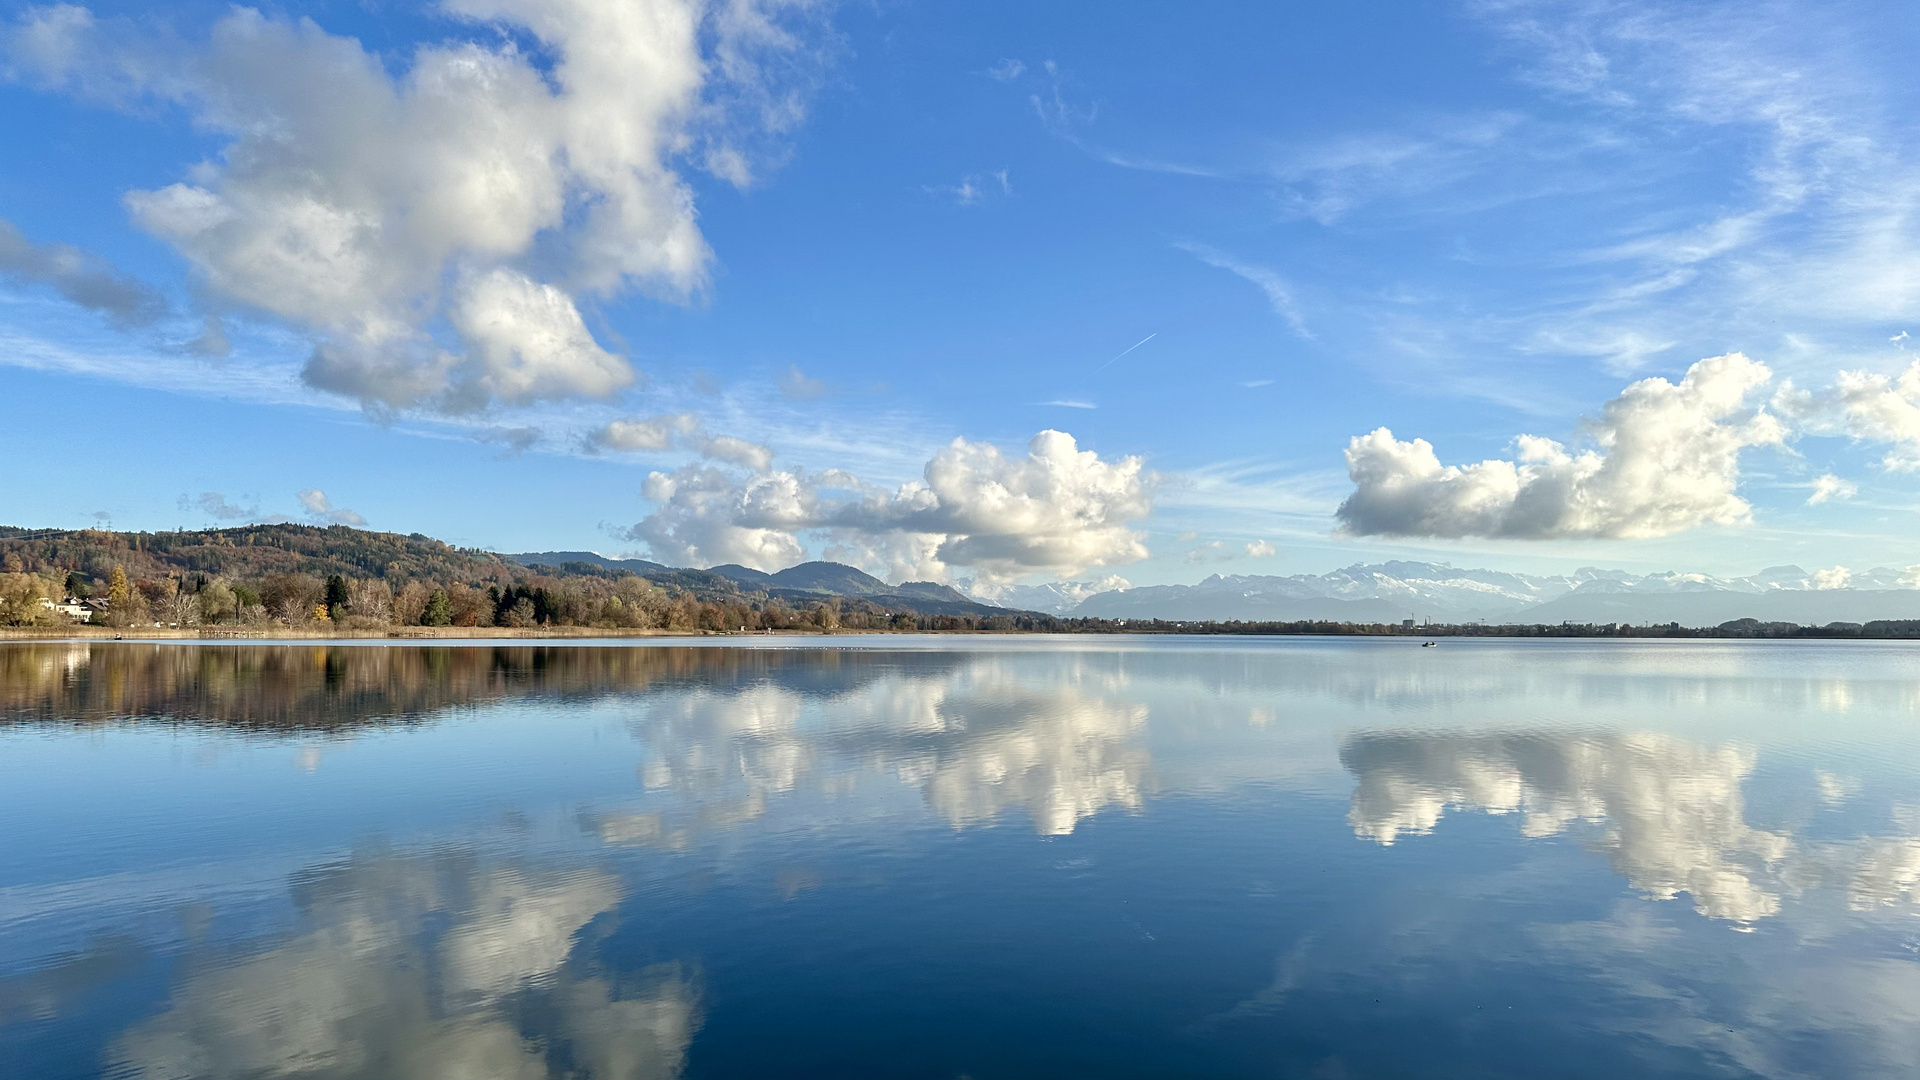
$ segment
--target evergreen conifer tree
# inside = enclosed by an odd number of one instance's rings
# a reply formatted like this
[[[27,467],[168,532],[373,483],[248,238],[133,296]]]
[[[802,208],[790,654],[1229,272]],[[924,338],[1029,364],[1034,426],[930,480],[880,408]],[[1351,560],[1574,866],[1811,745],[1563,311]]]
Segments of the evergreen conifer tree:
[[[345,614],[349,596],[345,578],[341,575],[335,574],[327,578],[325,589],[325,604],[327,616],[331,618],[337,618]]]
[[[421,624],[427,626],[447,626],[452,624],[452,611],[450,599],[444,589],[435,589],[428,597],[421,618]]]

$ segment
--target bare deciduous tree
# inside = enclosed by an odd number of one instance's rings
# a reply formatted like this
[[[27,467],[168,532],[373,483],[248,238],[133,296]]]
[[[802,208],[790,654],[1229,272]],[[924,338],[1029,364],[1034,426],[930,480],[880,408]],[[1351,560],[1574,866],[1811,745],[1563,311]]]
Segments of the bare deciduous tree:
[[[176,589],[171,595],[163,598],[155,607],[161,621],[169,625],[183,627],[199,625],[202,617],[201,599],[198,594]]]
[[[383,579],[356,579],[347,581],[348,611],[351,619],[373,625],[388,625],[393,621],[394,609],[394,599],[391,589]]]
[[[424,614],[428,599],[432,592],[428,586],[415,580],[403,587],[395,598],[393,604],[394,620],[403,625],[419,625]]]

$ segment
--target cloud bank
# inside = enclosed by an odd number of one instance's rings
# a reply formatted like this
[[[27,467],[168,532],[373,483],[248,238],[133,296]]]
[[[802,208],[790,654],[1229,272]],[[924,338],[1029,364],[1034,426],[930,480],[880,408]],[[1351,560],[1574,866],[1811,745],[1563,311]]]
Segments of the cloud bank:
[[[179,250],[215,297],[302,328],[315,344],[304,379],[380,410],[426,408],[455,413],[542,400],[610,397],[637,381],[631,364],[598,344],[581,313],[580,300],[642,289],[668,299],[688,299],[704,286],[712,256],[696,221],[693,191],[677,169],[688,159],[737,185],[752,180],[741,140],[796,122],[798,101],[768,86],[756,57],[798,48],[755,1],[445,0],[442,12],[474,24],[474,39],[420,46],[397,72],[354,39],[329,34],[315,24],[238,7],[217,22],[204,43],[187,43],[69,5],[29,8],[4,35],[9,74],[32,85],[123,108],[155,100],[179,107],[227,144],[182,182],[125,196],[135,223]],[[112,277],[83,278],[23,269],[108,312],[135,310],[137,297],[94,288]],[[47,263],[46,250],[20,252],[0,233],[0,260]]]
[[[1352,439],[1345,454],[1355,490],[1335,512],[1344,532],[1354,535],[1530,538],[1648,538],[1709,524],[1737,524],[1750,520],[1751,506],[1735,492],[1742,449],[1783,443],[1787,432],[1779,420],[1748,400],[1772,378],[1767,366],[1733,353],[1696,362],[1677,385],[1657,376],[1636,382],[1607,404],[1589,430],[1596,448],[1574,452],[1554,440],[1526,434],[1517,438],[1517,460],[1494,459],[1462,466],[1443,465],[1427,440],[1399,441],[1386,427]]]
[[[829,539],[828,555],[882,571],[892,579],[948,580],[954,567],[970,567],[978,578],[1001,582],[1034,572],[1070,573],[1147,558],[1141,536],[1128,525],[1150,513],[1154,479],[1137,456],[1108,461],[1079,448],[1071,435],[1050,429],[1032,437],[1024,457],[1009,457],[992,445],[957,439],[927,462],[922,479],[891,490],[875,487],[839,469],[817,474],[781,470],[718,452],[715,439],[702,451],[710,460],[649,475],[642,493],[659,507],[626,534],[647,544],[656,559],[677,564],[704,566],[735,562],[767,571],[794,564],[808,555],[800,534],[819,531]]]

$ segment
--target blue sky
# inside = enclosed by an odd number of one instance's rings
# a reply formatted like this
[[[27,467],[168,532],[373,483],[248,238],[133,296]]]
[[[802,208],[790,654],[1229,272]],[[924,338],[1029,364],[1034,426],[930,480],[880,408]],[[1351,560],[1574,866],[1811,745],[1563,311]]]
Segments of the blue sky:
[[[155,529],[251,519],[344,520],[502,550],[586,548],[701,564],[840,557],[898,579],[1191,581],[1210,573],[1292,573],[1396,556],[1545,571],[1589,564],[1745,574],[1767,564],[1907,566],[1914,553],[1920,386],[1909,328],[1920,329],[1920,135],[1912,118],[1920,23],[1901,5],[1540,3],[1116,5],[464,0],[442,7],[375,4],[9,6],[0,96],[0,388],[13,427],[0,511],[9,524]]]

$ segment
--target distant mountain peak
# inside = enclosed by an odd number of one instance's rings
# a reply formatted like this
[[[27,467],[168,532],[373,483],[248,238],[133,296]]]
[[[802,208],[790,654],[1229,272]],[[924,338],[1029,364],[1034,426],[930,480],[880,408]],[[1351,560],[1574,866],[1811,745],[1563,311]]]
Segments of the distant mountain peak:
[[[1667,570],[1644,574],[1585,566],[1571,574],[1528,574],[1405,559],[1356,564],[1326,573],[1283,576],[1211,575],[1194,585],[1151,586],[1093,595],[1062,613],[1115,618],[1157,618],[1193,620],[1398,622],[1410,617],[1463,622],[1680,622],[1690,625],[1712,625],[1747,616],[1817,625],[1832,621],[1920,617],[1920,592],[1911,573],[1881,568],[1838,577],[1788,565],[1770,567],[1744,578],[1721,578],[1705,573]]]

